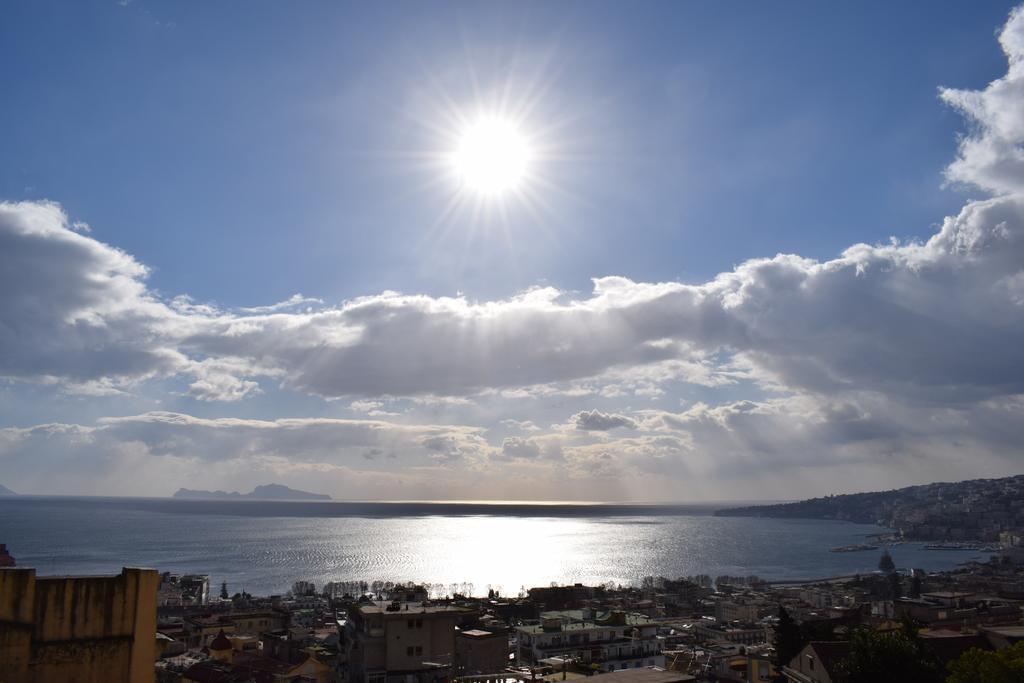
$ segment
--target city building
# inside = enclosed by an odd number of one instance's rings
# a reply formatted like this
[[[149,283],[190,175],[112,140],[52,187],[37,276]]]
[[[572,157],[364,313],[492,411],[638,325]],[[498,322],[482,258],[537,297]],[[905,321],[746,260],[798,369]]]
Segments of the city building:
[[[893,601],[894,618],[898,620],[908,618],[932,628],[963,628],[968,626],[989,625],[1011,625],[1019,623],[1021,616],[1020,608],[1016,604],[1000,601],[980,601],[969,605],[958,599],[940,597],[944,594],[932,593],[917,599],[909,598],[899,598]]]
[[[695,676],[685,673],[652,667],[642,667],[644,668],[625,669],[609,673],[607,680],[602,678],[602,683],[688,683],[698,680]]]
[[[801,650],[782,671],[786,681],[793,683],[833,683],[842,677],[838,669],[838,664],[850,654],[850,642],[834,642],[812,641]]]
[[[222,631],[229,636],[251,635],[256,636],[265,631],[276,631],[289,628],[289,617],[288,613],[274,610],[265,611],[194,615],[183,619],[183,632],[186,646],[190,648],[205,648]]]
[[[665,662],[657,636],[658,625],[646,616],[614,610],[591,619],[587,611],[543,612],[540,624],[517,627],[517,660],[520,665],[536,665],[548,659],[572,660],[576,665],[590,668],[596,671],[607,671],[654,666],[663,667]]]
[[[758,620],[761,615],[762,608],[759,605],[750,603],[726,600],[722,600],[715,603],[715,617],[718,622],[731,622],[735,621],[748,622],[754,622]]]
[[[456,632],[456,670],[459,676],[503,672],[509,665],[509,649],[508,634],[505,628],[487,630],[475,628]]]
[[[343,679],[351,683],[432,683],[449,679],[453,676],[456,626],[461,619],[473,613],[469,610],[449,605],[432,605],[422,602],[382,602],[362,601],[351,606],[347,618],[339,621],[339,665]]]
[[[143,683],[154,680],[154,662],[157,656],[156,613],[156,591],[160,579],[157,570],[129,568],[114,576],[62,577],[37,577],[33,568],[0,568],[0,681],[7,683],[27,683],[41,681],[74,681],[78,683]]]
[[[602,589],[592,587],[577,583],[571,586],[554,586],[529,588],[528,595],[530,600],[547,611],[573,609],[582,606],[583,602],[594,598]]]
[[[197,606],[207,604],[209,600],[209,576],[201,574],[194,574],[178,575],[166,572],[161,574],[158,592],[158,606],[165,607]]]
[[[181,683],[259,683],[264,681],[278,683],[332,683],[334,673],[324,664],[311,657],[298,665],[294,665],[264,657],[241,655],[236,655],[232,661],[225,661],[210,659],[195,663],[181,674]]]
[[[747,645],[751,645],[769,642],[771,638],[768,628],[762,624],[735,622],[719,622],[709,619],[702,619],[694,623],[693,633],[699,641],[721,641]]]
[[[775,666],[773,654],[763,653],[754,653],[748,650],[747,654],[746,683],[765,683],[776,680],[778,673]]]

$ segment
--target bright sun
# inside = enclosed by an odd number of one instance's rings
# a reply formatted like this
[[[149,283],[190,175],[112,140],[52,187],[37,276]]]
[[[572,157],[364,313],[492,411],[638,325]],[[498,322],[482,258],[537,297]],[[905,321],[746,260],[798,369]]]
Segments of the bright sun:
[[[470,125],[462,132],[451,158],[453,168],[462,186],[483,195],[490,196],[500,195],[519,187],[526,176],[531,159],[531,152],[526,139],[512,122],[498,118],[483,118]]]

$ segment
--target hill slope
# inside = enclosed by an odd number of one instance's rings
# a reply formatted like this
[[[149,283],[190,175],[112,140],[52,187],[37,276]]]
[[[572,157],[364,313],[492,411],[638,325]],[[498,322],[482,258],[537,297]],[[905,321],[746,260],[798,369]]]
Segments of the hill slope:
[[[1024,475],[997,479],[982,479],[951,483],[936,483],[886,491],[828,496],[791,503],[730,508],[716,511],[715,516],[732,516],[842,520],[879,525],[899,530],[905,537],[926,540],[963,539],[997,540],[1001,531],[1024,527]]]

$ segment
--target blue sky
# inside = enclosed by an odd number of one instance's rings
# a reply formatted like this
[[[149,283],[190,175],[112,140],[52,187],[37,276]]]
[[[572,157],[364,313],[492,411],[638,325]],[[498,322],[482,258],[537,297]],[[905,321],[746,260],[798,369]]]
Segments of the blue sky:
[[[12,277],[14,329],[0,340],[6,355],[0,429],[60,422],[97,444],[130,417],[138,424],[239,419],[339,420],[331,428],[411,429],[391,449],[361,442],[312,459],[304,445],[266,445],[238,435],[238,453],[213,467],[212,484],[233,489],[275,479],[313,487],[313,464],[341,480],[366,476],[372,496],[519,498],[519,488],[558,472],[576,480],[567,490],[541,490],[539,497],[639,498],[644,486],[615,488],[621,476],[705,478],[707,486],[668,486],[651,494],[661,499],[780,495],[810,486],[817,492],[979,470],[996,474],[1019,470],[1001,446],[975,434],[921,433],[921,419],[989,420],[969,412],[1021,400],[1009,357],[992,351],[991,366],[951,370],[949,355],[908,354],[936,334],[955,337],[960,351],[978,335],[1012,348],[1019,332],[1014,261],[985,289],[957,281],[960,265],[929,280],[913,255],[876,246],[872,256],[917,274],[848,299],[841,284],[804,310],[785,297],[759,303],[735,336],[671,308],[665,330],[635,316],[631,303],[671,284],[699,299],[720,296],[719,320],[761,290],[743,286],[742,264],[792,253],[803,278],[854,244],[928,243],[948,217],[1016,190],[990,180],[960,140],[974,136],[1020,151],[1013,134],[991,134],[1015,104],[993,91],[991,108],[972,118],[970,98],[940,98],[940,86],[977,91],[1006,75],[1013,30],[996,40],[1013,6],[1008,3],[519,3],[166,3],[14,2],[0,10],[0,146],[0,194],[25,237],[30,213],[61,228],[36,234],[41,245],[68,244],[49,261],[56,273],[36,282]],[[454,190],[438,164],[459,132],[452,118],[493,107],[499,95],[544,152],[526,196],[446,214]],[[48,446],[10,430],[11,489],[123,492],[122,472],[154,467],[151,459],[55,481],[35,460]],[[136,439],[174,463],[144,490],[155,495],[195,484],[214,446],[197,432],[227,423],[195,423],[196,434]],[[113,248],[131,258],[124,286],[97,302],[76,303],[72,276],[113,258]],[[693,411],[770,415],[786,424],[706,436],[691,423],[728,420]],[[630,310],[592,321],[573,347],[577,301],[592,314],[620,295]],[[806,435],[845,410],[854,411],[865,436]],[[226,348],[244,322],[269,335],[251,348]],[[286,300],[297,293],[317,299],[278,312],[242,311]],[[571,340],[532,352],[522,348],[547,330]],[[751,322],[784,312],[797,316],[760,335]],[[965,444],[932,463],[919,458],[937,442]],[[905,333],[872,327],[890,316],[921,323]],[[990,321],[975,319],[1005,291],[1009,307]],[[378,333],[353,303],[385,310]],[[439,307],[460,326],[454,338],[433,321]],[[752,279],[769,289],[791,276],[759,272]],[[963,318],[927,308],[960,300]],[[36,326],[39,300],[61,313]],[[28,256],[9,256],[8,273],[22,272]],[[938,408],[924,396],[960,392]],[[792,427],[804,439],[768,443]],[[338,498],[361,493],[329,482]],[[796,369],[792,348],[815,366]],[[829,348],[856,338],[847,352]]]
[[[991,35],[1008,14],[1008,3],[782,4],[651,3],[642,13],[622,3],[411,3],[369,7],[331,2],[286,9],[281,3],[146,3],[16,3],[5,11],[0,72],[8,104],[0,115],[6,151],[0,189],[7,199],[58,199],[73,218],[93,224],[96,236],[127,251],[155,269],[150,283],[163,292],[244,307],[284,299],[298,291],[335,301],[384,289],[481,297],[506,296],[538,282],[585,289],[594,275],[700,281],[747,258],[787,251],[827,259],[855,241],[883,241],[891,235],[926,237],[939,217],[959,206],[962,198],[941,189],[941,172],[954,150],[961,117],[937,103],[937,87],[979,84],[999,76],[1005,61]],[[567,194],[543,226],[526,214],[513,217],[510,241],[469,243],[470,225],[452,225],[443,241],[427,233],[445,196],[409,158],[439,144],[423,126],[434,94],[424,81],[437,78],[443,94],[471,107],[473,79],[484,90],[509,85],[533,97],[537,77],[545,88],[537,113],[540,125],[564,119],[554,143],[571,147],[549,175]],[[464,256],[455,270],[436,267],[439,253]]]

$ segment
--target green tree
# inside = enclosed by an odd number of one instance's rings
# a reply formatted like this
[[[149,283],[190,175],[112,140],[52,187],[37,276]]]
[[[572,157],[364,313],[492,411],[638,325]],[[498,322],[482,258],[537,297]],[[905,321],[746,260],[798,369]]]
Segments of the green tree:
[[[785,666],[799,653],[806,643],[800,627],[789,614],[785,607],[780,605],[779,610],[779,622],[775,631],[775,648],[778,666]]]
[[[938,664],[922,646],[915,633],[909,629],[888,633],[884,633],[866,629],[853,632],[850,655],[839,665],[849,683],[877,683],[881,681],[899,681],[903,683],[933,683],[941,678]]]
[[[229,599],[229,595],[226,581],[222,583],[220,594],[220,599]]]
[[[1008,648],[993,652],[973,648],[963,653],[961,657],[949,664],[949,675],[946,679],[947,683],[1024,683],[1024,642],[1019,642]]]
[[[881,571],[887,575],[894,573],[896,568],[893,560],[887,549],[884,549],[880,558],[878,566]]]

